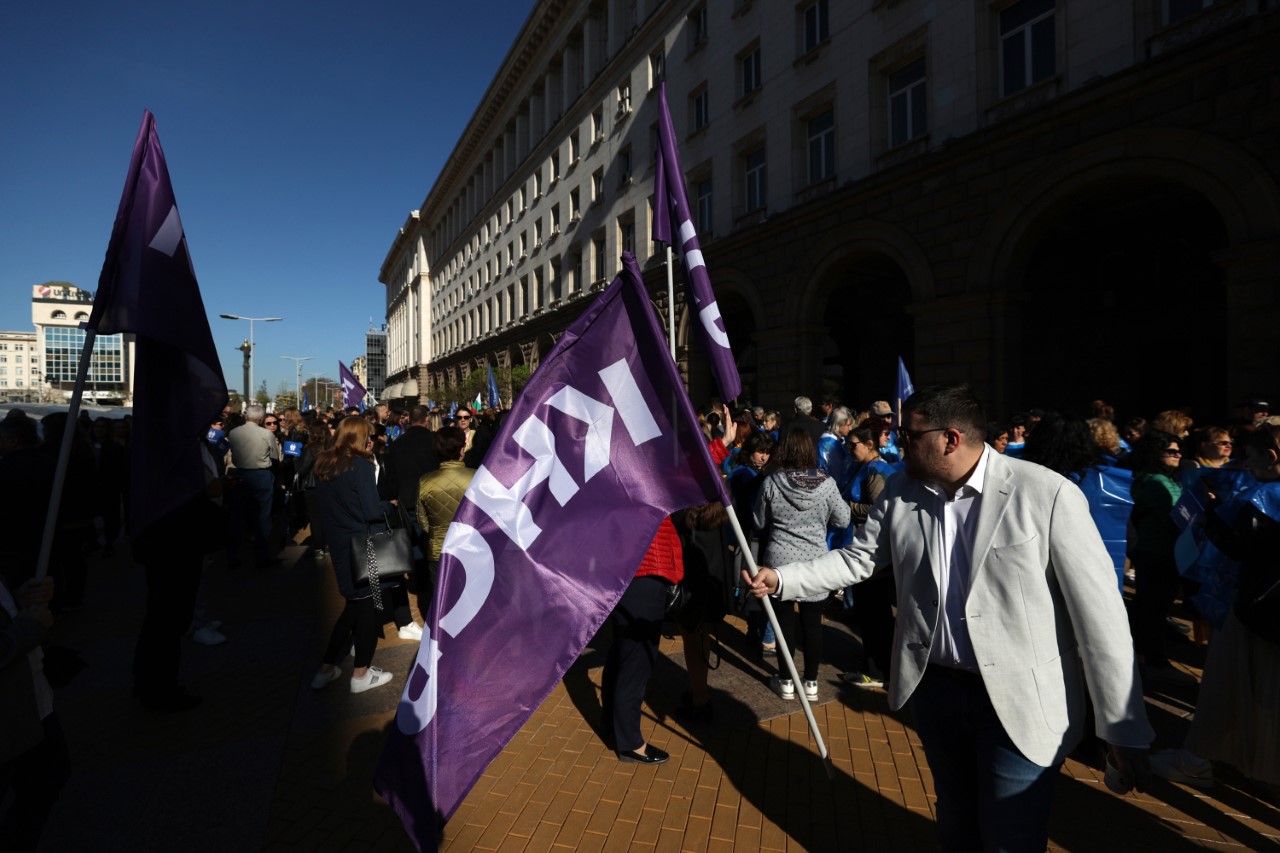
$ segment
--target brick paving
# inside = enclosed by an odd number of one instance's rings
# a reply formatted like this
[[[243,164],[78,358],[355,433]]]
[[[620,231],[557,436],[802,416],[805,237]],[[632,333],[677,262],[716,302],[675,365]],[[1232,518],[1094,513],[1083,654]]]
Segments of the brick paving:
[[[125,555],[93,563],[87,606],[60,616],[52,642],[78,656],[85,665],[55,696],[72,752],[73,776],[54,814],[44,848],[50,851],[413,850],[395,817],[372,791],[370,778],[417,643],[389,639],[380,644],[374,663],[398,674],[392,685],[360,695],[349,694],[343,679],[318,692],[308,686],[332,620],[341,606],[326,564],[316,564],[301,545],[292,545],[284,566],[263,572],[209,567],[205,595],[210,617],[222,619],[229,643],[212,649],[188,642],[184,650],[184,681],[206,701],[191,712],[166,716],[143,711],[130,697],[130,658],[142,610],[142,576]],[[824,665],[817,717],[831,756],[834,778],[827,779],[797,702],[785,703],[768,692],[760,664],[736,642],[743,623],[730,619],[721,668],[710,674],[717,724],[686,727],[670,716],[683,686],[679,640],[663,639],[665,662],[655,674],[642,730],[673,759],[658,768],[618,763],[596,733],[602,652],[590,648],[483,775],[445,829],[445,851],[660,851],[935,850],[932,779],[919,742],[903,715],[889,712],[884,692],[840,689],[836,666]],[[1207,792],[1159,781],[1149,793],[1119,798],[1104,788],[1098,767],[1072,759],[1064,766],[1055,795],[1051,850],[1280,850],[1280,812],[1256,795],[1251,784],[1221,767],[1219,785]],[[1178,744],[1194,709],[1194,690],[1148,693],[1160,747]],[[853,666],[856,647],[841,624],[828,621],[828,657],[841,666]],[[1178,647],[1192,671],[1203,651],[1187,642]]]

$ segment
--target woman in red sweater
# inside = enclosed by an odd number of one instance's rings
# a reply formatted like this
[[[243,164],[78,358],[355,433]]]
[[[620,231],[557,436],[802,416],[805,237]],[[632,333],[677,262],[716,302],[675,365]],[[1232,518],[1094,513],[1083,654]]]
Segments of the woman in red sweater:
[[[669,587],[683,579],[683,556],[678,534],[669,517],[664,518],[634,577],[610,617],[614,633],[603,674],[602,697],[604,733],[611,736],[620,761],[644,764],[661,764],[669,759],[668,753],[646,742],[640,732],[641,706],[657,655]]]

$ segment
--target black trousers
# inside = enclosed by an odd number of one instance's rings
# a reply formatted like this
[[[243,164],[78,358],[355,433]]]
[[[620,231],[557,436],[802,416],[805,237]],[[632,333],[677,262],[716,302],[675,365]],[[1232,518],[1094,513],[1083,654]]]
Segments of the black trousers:
[[[606,734],[612,734],[615,750],[626,752],[638,749],[646,743],[640,731],[641,707],[657,655],[666,601],[667,582],[655,577],[638,577],[633,579],[610,617],[614,633],[603,674],[602,696],[603,722]]]
[[[1168,663],[1165,639],[1166,621],[1179,590],[1181,578],[1172,557],[1139,553],[1133,555],[1135,574],[1135,595],[1131,605],[1131,626],[1136,652],[1143,656],[1145,664],[1158,667]]]
[[[143,563],[147,582],[146,612],[138,638],[133,664],[134,687],[139,694],[156,694],[176,689],[183,637],[193,618],[203,567],[203,553],[188,542],[179,545],[176,541],[164,556],[152,555]]]
[[[823,650],[821,617],[826,605],[826,600],[814,602],[794,602],[799,612],[800,636],[804,651],[802,677],[806,681],[813,681],[817,679]],[[790,601],[775,602],[775,611],[787,645],[793,655],[796,650],[796,609]],[[791,677],[786,664],[779,659],[778,667],[780,678],[786,679]],[[776,653],[781,656],[781,645]]]
[[[354,600],[348,599],[332,630],[323,659],[324,663],[337,666],[354,640],[354,668],[362,668],[370,665],[378,640],[382,635],[382,626],[386,615],[375,606],[373,597]]]

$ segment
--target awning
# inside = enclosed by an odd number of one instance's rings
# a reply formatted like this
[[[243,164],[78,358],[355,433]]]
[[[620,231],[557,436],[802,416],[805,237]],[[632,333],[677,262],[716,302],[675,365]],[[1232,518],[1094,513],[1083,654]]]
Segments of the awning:
[[[382,397],[389,400],[399,398],[401,395],[402,383],[396,383],[384,388]]]
[[[412,398],[416,400],[419,395],[419,391],[418,380],[411,378],[404,382],[400,390],[399,397]]]

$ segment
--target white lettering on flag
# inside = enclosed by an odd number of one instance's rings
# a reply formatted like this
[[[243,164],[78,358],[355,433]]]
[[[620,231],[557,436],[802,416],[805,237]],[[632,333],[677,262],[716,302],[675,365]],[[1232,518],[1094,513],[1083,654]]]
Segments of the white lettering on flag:
[[[716,302],[712,302],[699,312],[700,319],[710,338],[723,348],[730,349],[730,344],[727,334],[718,327],[716,322],[721,316]]]
[[[171,207],[170,212],[152,240],[149,247],[157,250],[172,258],[183,237],[183,229],[176,205]]]
[[[661,430],[652,415],[625,360],[620,360],[599,372],[633,444],[637,447],[661,435]]]

